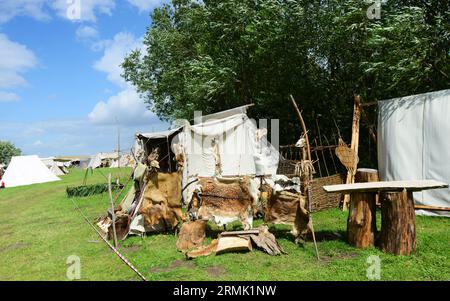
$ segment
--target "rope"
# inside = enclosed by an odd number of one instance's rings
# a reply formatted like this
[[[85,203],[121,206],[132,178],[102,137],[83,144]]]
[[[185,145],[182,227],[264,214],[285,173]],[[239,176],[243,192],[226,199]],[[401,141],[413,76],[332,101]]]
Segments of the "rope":
[[[113,246],[107,241],[94,225],[93,225],[75,202],[73,199],[71,199],[73,203],[76,208],[80,213],[84,219],[95,231],[100,237],[109,247],[120,259],[138,275],[143,281],[147,281],[147,280],[130,262]]]

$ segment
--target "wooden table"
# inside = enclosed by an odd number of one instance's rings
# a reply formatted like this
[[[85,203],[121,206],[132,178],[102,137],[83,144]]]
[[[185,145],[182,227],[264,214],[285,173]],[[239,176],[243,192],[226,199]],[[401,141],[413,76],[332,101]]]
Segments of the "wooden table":
[[[431,189],[449,188],[448,184],[432,180],[414,180],[412,181],[395,181],[375,182],[347,184],[324,186],[323,189],[329,193],[345,193],[351,195],[351,200],[347,225],[347,231],[349,243],[359,248],[364,248],[375,245],[376,221],[375,195],[380,194],[382,219],[381,231],[378,244],[381,249],[386,252],[398,255],[406,255],[415,252],[416,248],[416,228],[413,192]]]

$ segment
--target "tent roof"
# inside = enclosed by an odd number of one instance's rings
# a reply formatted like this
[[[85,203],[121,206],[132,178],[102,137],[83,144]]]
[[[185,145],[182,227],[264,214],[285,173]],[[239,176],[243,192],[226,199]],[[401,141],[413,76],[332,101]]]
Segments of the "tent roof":
[[[6,171],[2,180],[5,184],[5,187],[12,187],[29,185],[39,183],[43,183],[61,180],[51,172],[45,165],[38,156],[19,156],[17,157],[12,157],[11,161]]]
[[[140,133],[136,134],[137,138],[140,139],[146,138],[147,139],[158,139],[170,137],[174,135],[180,133],[183,128],[184,127],[181,127],[177,128],[164,131],[149,133]]]
[[[223,111],[214,113],[196,118],[194,118],[194,124],[197,124],[206,122],[212,120],[218,120],[226,118],[234,115],[241,114],[246,114],[247,112],[247,108],[253,105],[251,104],[247,105],[246,105],[238,107]]]

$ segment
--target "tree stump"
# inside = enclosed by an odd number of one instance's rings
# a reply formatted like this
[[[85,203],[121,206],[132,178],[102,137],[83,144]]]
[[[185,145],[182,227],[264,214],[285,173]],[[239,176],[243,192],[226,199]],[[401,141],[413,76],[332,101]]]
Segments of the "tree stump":
[[[359,168],[356,173],[355,176],[355,183],[374,182],[378,182],[379,180],[378,170],[374,169],[364,168]],[[380,204],[379,201],[379,194],[376,194],[375,199],[375,201],[376,205]]]
[[[381,206],[382,218],[382,222],[380,240],[380,249],[386,252],[397,255],[408,255],[415,252],[416,248],[416,222],[413,196],[413,192],[407,192],[406,189],[402,192],[398,193],[383,193],[381,196],[382,202]]]
[[[351,198],[348,218],[347,223],[347,235],[349,244],[361,249],[374,246],[376,227],[375,198],[375,194],[371,193],[362,193],[358,192],[351,194]]]
[[[349,244],[361,249],[374,246],[376,229],[376,198],[375,193],[368,193],[356,192],[351,194],[348,220],[347,221],[347,235]],[[376,170],[368,169],[358,169],[358,170],[355,176],[355,181],[360,183],[363,182],[369,182],[378,181],[378,173]]]

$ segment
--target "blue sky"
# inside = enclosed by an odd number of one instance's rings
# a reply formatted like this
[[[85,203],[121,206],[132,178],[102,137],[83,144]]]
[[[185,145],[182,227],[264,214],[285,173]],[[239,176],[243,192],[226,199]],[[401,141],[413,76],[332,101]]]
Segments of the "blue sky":
[[[120,77],[121,70],[119,66],[125,55],[134,49],[142,47],[142,38],[151,22],[149,11],[162,4],[161,0],[0,0],[0,140],[8,140],[20,147],[25,154],[36,154],[41,156],[74,155],[87,155],[115,149],[117,142],[117,121],[120,125],[122,138],[122,148],[131,148],[135,133],[166,129],[168,124],[161,122],[152,112],[148,111],[134,88]]]

